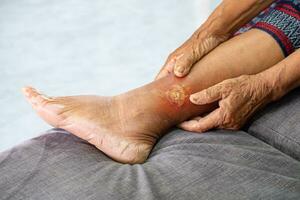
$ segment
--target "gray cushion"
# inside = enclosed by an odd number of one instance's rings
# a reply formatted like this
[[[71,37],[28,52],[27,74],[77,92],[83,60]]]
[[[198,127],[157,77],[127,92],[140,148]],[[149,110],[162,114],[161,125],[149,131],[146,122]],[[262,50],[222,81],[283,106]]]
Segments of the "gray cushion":
[[[134,200],[147,199],[201,199],[205,200],[216,199],[228,200],[239,199],[300,199],[300,163],[265,143],[244,132],[216,131],[203,134],[190,133],[179,130],[173,130],[160,140],[155,147],[146,163],[133,165],[117,163],[106,156],[100,151],[82,140],[59,129],[53,129],[46,134],[26,142],[0,154],[0,199],[29,199],[33,200],[66,199],[103,199],[107,200],[126,199]]]
[[[285,153],[299,160],[300,160],[300,87],[285,96],[280,100],[269,105],[264,109],[256,114],[249,124],[246,131],[252,135],[264,141]]]

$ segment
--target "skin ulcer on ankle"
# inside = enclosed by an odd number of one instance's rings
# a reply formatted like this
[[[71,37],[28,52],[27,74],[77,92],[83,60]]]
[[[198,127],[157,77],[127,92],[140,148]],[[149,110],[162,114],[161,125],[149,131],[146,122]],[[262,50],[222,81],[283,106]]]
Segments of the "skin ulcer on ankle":
[[[186,88],[184,88],[184,86],[179,84],[175,84],[177,85],[173,85],[169,90],[168,89],[165,93],[167,100],[173,105],[179,107],[183,106],[184,102],[185,103],[189,96],[187,93]]]

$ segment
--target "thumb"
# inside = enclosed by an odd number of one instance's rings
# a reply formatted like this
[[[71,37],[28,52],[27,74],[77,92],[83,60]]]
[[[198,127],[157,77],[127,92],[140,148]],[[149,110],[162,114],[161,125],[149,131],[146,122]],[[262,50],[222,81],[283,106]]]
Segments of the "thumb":
[[[192,52],[188,52],[177,58],[174,67],[174,74],[178,77],[183,77],[187,75],[190,71],[193,65],[197,60],[198,62],[198,58],[196,58]]]
[[[202,133],[214,128],[217,128],[220,124],[219,125],[221,113],[220,107],[202,118],[198,118],[188,121],[184,122],[179,125],[179,127],[187,131]]]

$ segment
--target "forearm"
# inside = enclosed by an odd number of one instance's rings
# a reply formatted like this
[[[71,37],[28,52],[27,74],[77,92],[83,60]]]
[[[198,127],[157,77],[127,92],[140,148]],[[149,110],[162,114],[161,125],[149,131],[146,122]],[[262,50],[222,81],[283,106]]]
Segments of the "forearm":
[[[298,50],[285,59],[271,68],[268,69],[260,73],[259,75],[263,76],[265,80],[269,83],[270,88],[272,88],[272,100],[277,100],[293,89],[300,86],[300,50]]]
[[[205,23],[203,27],[205,27],[210,32],[220,34],[231,34],[238,30],[241,26],[259,14],[263,10],[269,6],[275,0],[224,0],[216,9],[211,15]]]
[[[223,0],[223,2],[218,6],[204,23],[196,30],[188,41],[191,41],[193,44],[194,53],[196,57],[200,57],[210,52],[210,51],[229,38],[240,28],[246,23],[259,14],[263,10],[269,6],[274,0]],[[184,43],[181,48],[184,47]]]

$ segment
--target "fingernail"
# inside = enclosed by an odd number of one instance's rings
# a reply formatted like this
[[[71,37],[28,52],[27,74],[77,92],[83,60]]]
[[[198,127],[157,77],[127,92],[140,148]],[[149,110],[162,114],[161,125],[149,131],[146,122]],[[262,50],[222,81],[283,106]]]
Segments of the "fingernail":
[[[198,99],[195,95],[191,95],[190,97],[190,101],[194,103],[196,103]]]
[[[197,123],[193,123],[191,126],[195,129],[197,128],[198,124]]]
[[[183,122],[179,124],[178,127],[183,129],[185,126],[185,122]]]
[[[176,71],[181,74],[184,72],[184,68],[181,66],[176,66]]]
[[[175,69],[175,74],[179,76],[182,76],[184,74],[185,68],[181,66],[176,66]]]

